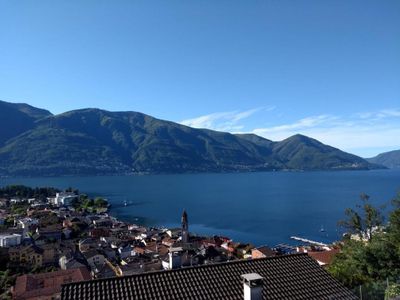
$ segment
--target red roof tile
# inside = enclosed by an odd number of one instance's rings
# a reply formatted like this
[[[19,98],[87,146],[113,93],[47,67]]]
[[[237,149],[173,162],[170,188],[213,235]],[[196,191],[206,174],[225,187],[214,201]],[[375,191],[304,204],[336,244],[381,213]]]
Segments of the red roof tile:
[[[61,285],[68,283],[81,281],[90,280],[91,278],[89,271],[84,267],[75,269],[63,270],[52,272],[36,274],[28,274],[20,276],[17,278],[13,293],[16,300],[29,299],[41,296],[42,297],[58,294],[61,292]]]
[[[336,255],[341,250],[337,249],[331,249],[333,250],[323,251],[312,251],[307,252],[307,254],[319,262],[323,265],[328,265],[332,262],[334,255]]]

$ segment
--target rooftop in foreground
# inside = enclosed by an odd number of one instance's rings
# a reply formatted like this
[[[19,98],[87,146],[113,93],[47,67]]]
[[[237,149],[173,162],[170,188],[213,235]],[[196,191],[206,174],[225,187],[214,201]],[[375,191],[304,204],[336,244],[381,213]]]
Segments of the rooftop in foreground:
[[[262,299],[358,299],[355,295],[332,277],[312,258],[305,254],[298,254],[275,257],[240,261],[186,268],[168,271],[155,272],[123,277],[82,282],[63,285],[62,291],[62,300],[81,300],[112,299],[116,300],[129,299],[233,299],[241,300],[244,298],[242,278],[243,274],[258,273],[262,278]]]

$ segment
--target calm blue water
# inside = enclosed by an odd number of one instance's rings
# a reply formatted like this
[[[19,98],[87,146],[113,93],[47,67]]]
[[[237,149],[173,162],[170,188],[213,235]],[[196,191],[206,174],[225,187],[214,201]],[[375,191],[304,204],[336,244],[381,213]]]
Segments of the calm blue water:
[[[374,171],[306,172],[281,172],[217,174],[161,175],[99,177],[14,178],[0,179],[0,186],[11,184],[24,184],[30,186],[53,186],[63,189],[71,186],[92,196],[103,196],[109,199],[113,207],[110,213],[124,220],[151,226],[179,226],[182,209],[186,209],[189,216],[190,230],[202,234],[218,234],[228,236],[238,241],[251,242],[257,245],[266,244],[273,246],[278,243],[288,242],[291,234],[322,241],[331,241],[340,237],[336,224],[343,216],[344,209],[355,205],[361,192],[369,194],[376,204],[388,203],[400,189],[400,170],[380,170]],[[130,204],[126,207],[122,206],[125,199]],[[326,231],[320,233],[321,225]]]

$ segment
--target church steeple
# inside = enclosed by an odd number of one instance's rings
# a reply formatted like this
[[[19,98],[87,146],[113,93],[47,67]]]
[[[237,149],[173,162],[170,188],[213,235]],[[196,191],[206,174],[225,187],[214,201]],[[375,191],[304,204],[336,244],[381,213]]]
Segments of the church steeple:
[[[183,244],[188,243],[189,239],[188,219],[188,217],[185,209],[184,209],[182,214],[181,222],[182,226],[182,242],[185,243]]]

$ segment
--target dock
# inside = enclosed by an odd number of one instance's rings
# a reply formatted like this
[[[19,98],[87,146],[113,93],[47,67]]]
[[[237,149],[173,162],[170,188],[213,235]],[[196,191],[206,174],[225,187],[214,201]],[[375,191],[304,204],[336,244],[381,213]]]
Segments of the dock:
[[[327,247],[328,245],[324,243],[311,240],[308,239],[295,236],[291,236],[290,238],[294,240],[300,241],[306,243],[319,246],[323,247]]]

